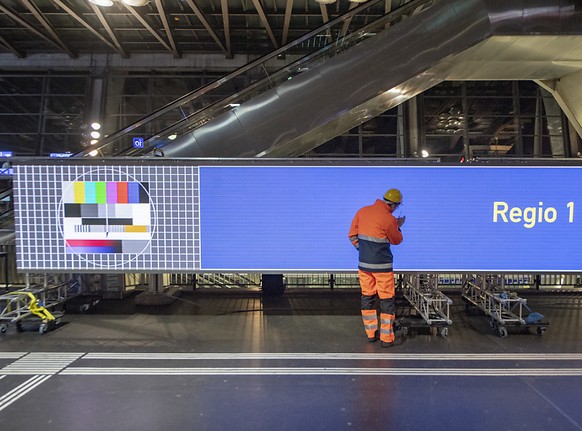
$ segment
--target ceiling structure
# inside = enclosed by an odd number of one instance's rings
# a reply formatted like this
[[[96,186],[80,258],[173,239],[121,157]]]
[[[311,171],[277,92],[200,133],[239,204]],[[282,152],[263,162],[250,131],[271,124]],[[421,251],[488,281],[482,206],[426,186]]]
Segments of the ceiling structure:
[[[318,0],[210,0],[150,0],[146,6],[129,6],[117,0],[109,7],[98,6],[87,0],[0,0],[0,56],[6,66],[6,59],[20,65],[40,55],[67,58],[74,62],[83,57],[102,54],[121,59],[150,58],[151,64],[161,59],[181,59],[211,54],[221,56],[235,69],[243,64],[229,61],[238,55],[259,56],[273,51],[357,6],[357,2],[346,0]],[[410,0],[385,0],[377,3],[370,11],[370,19],[397,8]],[[439,134],[441,118],[435,116],[435,124],[427,124],[427,130]],[[448,112],[452,107],[448,105],[434,112]],[[443,129],[442,134],[453,133],[452,139],[459,134]],[[450,79],[468,79],[459,76]]]
[[[0,5],[0,53],[9,53],[19,58],[26,58],[35,54],[65,54],[74,59],[83,54],[117,54],[123,58],[146,53],[166,53],[177,59],[189,54],[222,53],[227,59],[239,54],[262,55],[280,47],[356,6],[357,2],[338,0],[331,4],[319,3],[315,0],[150,0],[145,6],[133,7],[116,0],[111,7],[98,6],[86,0],[1,0]],[[386,0],[376,6],[378,15],[397,7],[408,0]]]

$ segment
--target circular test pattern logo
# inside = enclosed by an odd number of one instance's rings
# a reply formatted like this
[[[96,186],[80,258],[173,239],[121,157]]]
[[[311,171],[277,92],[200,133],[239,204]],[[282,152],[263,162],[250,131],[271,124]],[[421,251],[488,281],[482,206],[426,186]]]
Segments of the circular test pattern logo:
[[[137,259],[140,255],[149,252],[152,238],[157,228],[157,220],[155,208],[149,192],[149,184],[141,181],[121,169],[111,168],[95,168],[76,177],[70,181],[62,181],[62,196],[57,207],[59,218],[59,229],[63,239],[66,253],[74,255],[96,267],[109,268],[117,268]]]

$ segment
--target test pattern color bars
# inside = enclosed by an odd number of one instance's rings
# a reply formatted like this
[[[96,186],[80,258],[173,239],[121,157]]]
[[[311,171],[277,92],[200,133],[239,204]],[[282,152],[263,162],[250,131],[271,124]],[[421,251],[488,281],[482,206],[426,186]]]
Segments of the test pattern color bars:
[[[148,187],[147,183],[129,182],[77,182],[63,182],[64,219],[63,224],[64,237],[67,247],[67,252],[74,253],[141,253],[149,248],[151,228],[151,222]]]

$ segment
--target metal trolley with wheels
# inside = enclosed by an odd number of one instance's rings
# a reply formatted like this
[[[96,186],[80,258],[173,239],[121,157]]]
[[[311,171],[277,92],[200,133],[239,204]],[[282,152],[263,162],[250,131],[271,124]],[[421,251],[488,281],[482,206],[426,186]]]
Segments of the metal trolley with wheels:
[[[20,290],[0,295],[0,332],[5,333],[9,324],[15,324],[18,331],[21,332],[23,322],[28,321],[35,321],[39,323],[39,333],[43,334],[59,324],[62,313],[49,311],[39,300],[33,292],[29,291]]]
[[[57,310],[57,306],[69,299],[78,291],[77,287],[72,280],[67,280],[53,284],[56,280],[49,281],[46,277],[43,283],[35,285],[30,283],[27,276],[27,287],[23,289],[13,291],[0,295],[0,332],[5,334],[10,324],[14,324],[18,332],[22,332],[24,323],[32,322],[38,325],[38,330],[40,334],[44,334],[49,330],[56,328],[61,322],[61,318],[63,313]]]
[[[413,308],[422,321],[420,326],[427,327],[442,337],[448,337],[448,328],[452,323],[449,312],[452,301],[438,289],[438,279],[437,274],[407,274],[402,276],[399,283],[402,295],[408,302],[409,306]],[[412,320],[410,314],[401,324],[412,328],[419,326],[418,319]]]
[[[503,275],[478,274],[466,278],[463,285],[462,296],[466,303],[465,307],[470,314],[474,314],[478,309],[490,318],[490,326],[497,335],[504,338],[508,336],[507,327],[514,326],[521,327],[525,329],[535,328],[538,335],[542,335],[550,323],[543,320],[544,316],[539,313],[532,312],[527,305],[527,300],[518,296],[515,292],[509,292],[504,289],[505,284]]]

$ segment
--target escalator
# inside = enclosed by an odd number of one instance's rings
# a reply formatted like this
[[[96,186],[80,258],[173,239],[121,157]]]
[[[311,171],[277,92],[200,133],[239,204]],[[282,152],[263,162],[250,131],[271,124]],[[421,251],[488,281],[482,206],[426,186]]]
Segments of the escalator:
[[[131,125],[103,139],[77,156],[138,156],[154,154],[176,157],[294,157],[299,156],[358,125],[446,80],[515,80],[522,79],[535,80],[553,93],[568,117],[581,135],[582,97],[575,97],[582,80],[582,2],[578,0],[539,1],[533,0],[414,0],[385,15],[383,0],[372,0],[351,10],[320,28],[210,84],[186,95]],[[143,148],[135,148],[132,139],[136,136],[144,137]]]

